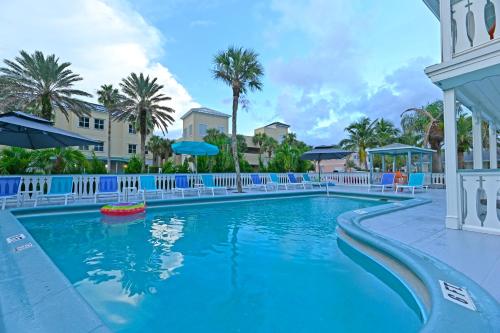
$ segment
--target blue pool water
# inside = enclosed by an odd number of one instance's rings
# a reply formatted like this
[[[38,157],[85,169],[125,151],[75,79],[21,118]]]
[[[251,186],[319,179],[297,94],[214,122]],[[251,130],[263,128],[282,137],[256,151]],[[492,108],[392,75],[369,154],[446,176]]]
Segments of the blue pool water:
[[[154,331],[159,332],[415,332],[422,326],[419,316],[396,291],[365,269],[359,260],[354,261],[341,250],[337,241],[335,218],[342,212],[372,206],[379,202],[319,196],[172,207],[150,210],[145,217],[122,224],[93,213],[21,218],[22,222],[56,264],[111,329],[124,332]]]

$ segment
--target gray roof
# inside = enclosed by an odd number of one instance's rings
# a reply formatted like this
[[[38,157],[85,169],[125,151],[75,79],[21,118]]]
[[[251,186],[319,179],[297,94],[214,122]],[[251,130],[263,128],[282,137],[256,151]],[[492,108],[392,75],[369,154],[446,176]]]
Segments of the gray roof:
[[[221,117],[230,118],[231,116],[225,113],[220,112],[215,110],[204,107],[199,107],[201,108],[193,108],[191,109],[182,116],[181,119],[184,119],[193,113],[200,113],[214,116]]]
[[[274,125],[278,127],[282,127],[289,128],[290,126],[290,125],[280,122],[274,122],[270,124],[269,124],[263,127],[270,127]]]
[[[414,153],[432,153],[436,151],[430,149],[407,145],[399,143],[393,143],[395,144],[390,144],[382,147],[374,148],[367,149],[367,152],[371,154],[399,155],[406,154],[409,152]]]
[[[108,112],[106,108],[102,105],[94,103],[89,103],[92,105],[93,111],[101,112],[106,113]]]

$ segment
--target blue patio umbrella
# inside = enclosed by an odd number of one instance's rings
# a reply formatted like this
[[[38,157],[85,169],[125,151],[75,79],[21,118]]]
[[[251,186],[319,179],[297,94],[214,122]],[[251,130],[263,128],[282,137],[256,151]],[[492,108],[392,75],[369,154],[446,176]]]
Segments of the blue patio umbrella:
[[[92,145],[97,145],[103,141],[100,141],[84,137],[78,134],[55,127],[51,121],[22,112],[17,111],[15,112],[10,112],[0,115],[0,144],[3,145],[34,149],[75,146]]]
[[[216,155],[220,152],[217,146],[205,142],[187,141],[180,141],[182,142],[174,143],[172,146],[173,151],[177,154],[191,155],[196,157],[199,156],[211,156]],[[197,166],[195,171],[197,172]]]

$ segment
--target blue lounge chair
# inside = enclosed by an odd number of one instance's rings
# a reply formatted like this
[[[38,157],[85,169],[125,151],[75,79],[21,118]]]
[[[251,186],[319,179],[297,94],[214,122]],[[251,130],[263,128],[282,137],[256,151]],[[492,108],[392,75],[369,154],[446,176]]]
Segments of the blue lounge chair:
[[[312,181],[308,173],[304,173],[303,176],[303,183],[307,184],[311,184],[311,186],[334,186],[337,185],[333,182],[326,182],[316,181]]]
[[[139,179],[139,189],[137,193],[142,196],[143,201],[145,202],[147,194],[150,193],[154,194],[157,198],[160,194],[162,199],[164,198],[164,191],[160,189],[158,189],[156,184],[155,177],[153,176],[140,176]]]
[[[264,189],[267,193],[268,187],[268,186],[262,182],[262,181],[259,175],[257,174],[251,174],[251,184],[250,184],[247,186],[244,187],[250,189],[255,189],[259,190],[260,189]]]
[[[52,198],[64,198],[64,204],[67,205],[68,203],[68,199],[71,198],[75,201],[77,196],[77,194],[73,192],[73,177],[69,176],[53,176],[50,182],[47,194],[43,194],[42,190],[35,195],[35,202],[34,206],[37,207],[39,199],[47,199],[47,203]]]
[[[213,175],[201,175],[203,186],[201,189],[203,192],[203,190],[207,190],[212,192],[212,196],[215,196],[215,191],[218,190],[225,193],[227,196],[228,192],[226,187],[218,186],[215,185]]]
[[[189,186],[189,184],[188,179],[186,175],[176,175],[175,178],[175,188],[172,189],[173,193],[174,194],[178,192],[180,192],[183,198],[185,197],[185,192],[189,192],[196,193],[197,196],[200,196],[200,189],[198,188],[193,188]]]
[[[369,192],[373,187],[377,188],[380,187],[382,192],[384,192],[386,188],[394,188],[395,178],[395,174],[391,173],[384,173],[381,178],[381,180],[380,184],[370,184],[369,188]]]
[[[118,184],[118,180],[116,176],[100,176],[98,180],[98,187],[95,193],[94,198],[94,202],[97,203],[98,197],[112,197],[116,196],[118,201],[120,201],[121,192],[120,192]]]
[[[295,174],[291,173],[289,173],[287,174],[289,182],[287,185],[290,187],[295,187],[300,188],[301,186],[304,190],[306,184],[302,182],[300,182],[296,179]]]
[[[403,192],[405,188],[411,190],[413,196],[415,192],[415,189],[419,189],[426,190],[428,186],[424,185],[425,175],[424,173],[411,173],[409,177],[408,184],[404,185],[398,184],[396,184],[396,193],[400,188]]]
[[[0,200],[2,200],[2,210],[4,210],[6,205],[7,199],[16,199],[16,204],[19,205],[19,193],[21,182],[21,177],[2,177],[0,180]]]
[[[285,188],[287,191],[288,187],[287,183],[281,183],[278,177],[275,173],[271,173],[269,174],[270,180],[269,186],[270,185],[276,188],[278,191],[280,186]]]

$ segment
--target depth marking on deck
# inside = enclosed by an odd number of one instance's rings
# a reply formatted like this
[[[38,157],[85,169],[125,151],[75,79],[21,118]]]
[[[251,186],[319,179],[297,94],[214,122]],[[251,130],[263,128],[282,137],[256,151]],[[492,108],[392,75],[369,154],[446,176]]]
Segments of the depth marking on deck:
[[[27,242],[29,243],[26,243],[15,248],[14,251],[15,252],[20,252],[33,247],[33,244],[31,242]]]
[[[22,233],[14,235],[6,238],[6,241],[8,244],[13,243],[24,239],[27,237],[23,234]]]
[[[444,298],[452,302],[469,309],[476,312],[476,307],[466,288],[456,286],[448,282],[440,280],[439,281]]]

